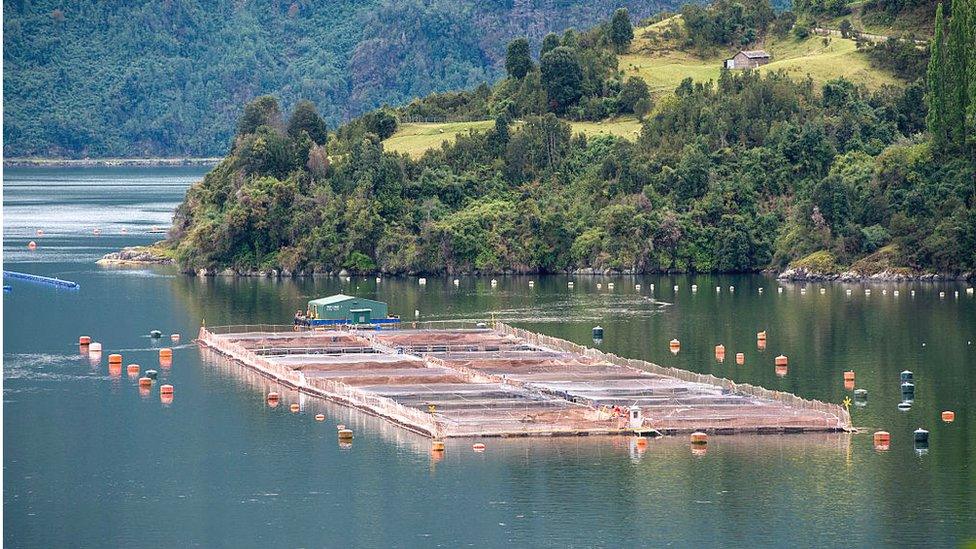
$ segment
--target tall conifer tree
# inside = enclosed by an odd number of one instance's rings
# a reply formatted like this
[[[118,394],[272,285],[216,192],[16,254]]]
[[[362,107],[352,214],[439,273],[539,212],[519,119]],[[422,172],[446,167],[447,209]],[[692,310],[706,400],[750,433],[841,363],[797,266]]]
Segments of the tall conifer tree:
[[[938,151],[942,150],[945,145],[947,137],[946,118],[945,70],[943,41],[944,27],[943,6],[939,3],[936,9],[936,18],[934,36],[930,46],[930,58],[927,73],[927,85],[926,102],[928,109],[926,121],[928,129],[932,136],[934,148]]]
[[[952,0],[952,9],[944,56],[945,76],[943,81],[945,97],[946,116],[945,123],[950,149],[959,150],[964,147],[967,108],[969,96],[968,89],[969,79],[968,68],[971,43],[970,36],[973,31],[969,28],[970,8],[968,0]]]

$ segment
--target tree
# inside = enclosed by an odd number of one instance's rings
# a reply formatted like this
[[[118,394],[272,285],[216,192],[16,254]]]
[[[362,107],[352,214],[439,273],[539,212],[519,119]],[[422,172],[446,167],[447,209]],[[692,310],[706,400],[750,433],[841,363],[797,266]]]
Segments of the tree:
[[[849,19],[844,18],[839,25],[839,30],[843,38],[850,38],[852,34],[853,26]]]
[[[313,142],[318,145],[323,145],[327,140],[328,136],[326,123],[317,111],[314,105],[309,100],[300,100],[296,105],[287,125],[287,134],[294,139],[300,136],[302,131],[306,132]]]
[[[619,53],[626,51],[630,44],[634,36],[632,25],[627,8],[619,8],[614,13],[611,20],[609,34],[610,40],[615,50]]]
[[[551,51],[556,48],[560,46],[560,40],[559,36],[554,33],[549,32],[544,38],[541,45],[540,54],[540,61],[543,56]]]
[[[618,97],[620,109],[623,112],[637,113],[637,106],[641,101],[650,99],[650,94],[649,89],[645,81],[641,78],[632,76],[627,79],[622,88]]]
[[[381,140],[385,140],[394,134],[398,126],[398,120],[386,109],[381,109],[364,115],[363,120],[366,131],[376,134]]]
[[[506,70],[510,76],[519,79],[523,78],[533,67],[528,40],[524,36],[513,40],[508,44],[505,64]]]
[[[545,87],[550,105],[557,112],[562,112],[569,106],[575,103],[582,94],[582,84],[583,76],[582,69],[575,50],[567,47],[559,46],[543,56],[541,62],[541,72],[542,82]]]
[[[238,122],[237,134],[242,136],[253,133],[261,126],[267,126],[280,129],[281,123],[281,112],[277,99],[270,95],[265,95],[258,97],[246,104],[243,114]]]
[[[942,4],[938,3],[936,10],[936,16],[934,36],[930,44],[930,58],[927,73],[927,79],[928,89],[925,97],[928,110],[926,121],[927,127],[932,137],[934,149],[938,151],[942,150],[948,138],[945,85],[946,85],[943,39],[944,33],[944,21]]]
[[[945,122],[950,150],[962,150],[965,142],[965,124],[969,95],[969,59],[973,45],[969,8],[967,0],[952,0],[952,10],[943,61],[945,68],[944,74],[945,114]]]

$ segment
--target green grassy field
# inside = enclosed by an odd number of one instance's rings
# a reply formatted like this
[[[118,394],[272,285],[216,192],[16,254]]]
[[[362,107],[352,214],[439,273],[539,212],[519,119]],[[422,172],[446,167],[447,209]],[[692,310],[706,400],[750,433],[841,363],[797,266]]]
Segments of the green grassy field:
[[[457,135],[473,130],[483,130],[494,126],[492,119],[483,121],[440,123],[402,123],[394,135],[383,142],[385,150],[406,153],[415,158],[419,158],[427,150],[440,147],[442,142],[454,140]],[[635,117],[621,117],[598,122],[570,122],[574,133],[581,132],[589,136],[602,135],[614,135],[634,140],[639,133],[640,123]]]
[[[808,76],[818,85],[831,79],[843,77],[875,89],[884,84],[897,84],[901,82],[895,77],[872,67],[865,55],[857,51],[855,41],[833,36],[825,46],[820,36],[813,36],[804,40],[797,40],[791,37],[780,40],[769,40],[764,47],[772,56],[773,61],[759,69],[763,72],[783,70],[795,79],[803,79]],[[725,55],[702,59],[684,51],[663,49],[655,51],[646,48],[619,57],[619,67],[628,75],[638,75],[647,82],[653,94],[657,96],[669,93],[685,78],[690,77],[697,81],[714,80],[718,78]]]

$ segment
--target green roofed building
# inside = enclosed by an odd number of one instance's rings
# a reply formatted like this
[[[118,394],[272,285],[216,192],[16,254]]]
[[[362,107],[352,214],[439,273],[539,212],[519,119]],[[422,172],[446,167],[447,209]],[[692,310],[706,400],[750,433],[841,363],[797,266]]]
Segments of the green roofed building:
[[[308,301],[308,313],[310,317],[310,323],[314,325],[339,324],[373,324],[390,322],[394,320],[389,318],[387,304],[383,302],[357,297],[339,294],[331,296]]]

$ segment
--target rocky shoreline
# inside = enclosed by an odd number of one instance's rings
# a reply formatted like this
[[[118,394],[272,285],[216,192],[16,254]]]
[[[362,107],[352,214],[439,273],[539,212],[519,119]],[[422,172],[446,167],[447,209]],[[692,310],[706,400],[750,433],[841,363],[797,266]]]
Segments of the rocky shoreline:
[[[170,265],[175,264],[174,259],[161,255],[149,248],[136,246],[124,248],[118,252],[113,252],[105,255],[95,263],[101,265],[124,266]]]
[[[913,272],[902,270],[885,270],[869,274],[856,271],[848,271],[836,273],[823,273],[800,268],[790,268],[782,272],[766,271],[757,274],[766,274],[784,282],[832,282],[853,283],[876,282],[943,282],[976,280],[976,272],[952,273]],[[351,272],[345,269],[337,271],[292,270],[284,269],[202,269],[182,271],[188,276],[211,277],[247,277],[268,278],[378,276],[515,276],[536,275],[540,273],[511,271],[468,273],[416,273],[394,274],[379,272]],[[175,261],[146,247],[130,247],[117,252],[107,254],[96,263],[103,265],[130,266],[174,265]],[[650,274],[689,274],[685,273],[642,273],[630,270],[607,270],[584,268],[558,274],[585,276],[636,276]]]
[[[913,281],[932,282],[965,281],[974,279],[976,273],[971,272],[953,273],[919,272],[901,269],[895,270],[883,270],[872,273],[868,273],[851,270],[837,273],[812,271],[804,268],[790,268],[776,275],[777,280],[792,282],[901,282]]]

